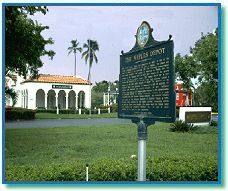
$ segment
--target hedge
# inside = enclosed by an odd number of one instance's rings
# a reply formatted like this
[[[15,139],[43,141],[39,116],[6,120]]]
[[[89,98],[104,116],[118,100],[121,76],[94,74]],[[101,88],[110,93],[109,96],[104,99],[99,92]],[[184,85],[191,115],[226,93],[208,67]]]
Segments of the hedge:
[[[79,114],[79,110],[67,109],[60,109],[59,112],[59,114]],[[52,113],[56,114],[57,110],[56,112],[56,109],[38,109],[37,108],[36,113]],[[81,114],[89,114],[89,109],[81,109]],[[92,109],[91,112],[91,114],[98,114],[98,109]],[[108,113],[108,109],[100,109],[100,113],[102,114],[103,113]]]
[[[149,157],[147,160],[147,180],[152,181],[218,181],[218,168],[217,159],[212,157],[183,158],[177,157],[164,157],[153,159]],[[63,164],[54,164],[38,166],[24,165],[19,166],[17,165],[6,165],[6,180],[9,181],[85,181],[85,172],[86,164],[81,161],[79,162],[74,162]],[[94,161],[89,164],[89,181],[133,181],[137,180],[137,159],[122,159],[118,160],[105,158],[107,159],[99,159]]]
[[[8,120],[16,120],[21,119],[30,120],[35,118],[35,112],[36,114],[35,110],[28,109],[22,108],[6,108],[5,111],[5,119]]]

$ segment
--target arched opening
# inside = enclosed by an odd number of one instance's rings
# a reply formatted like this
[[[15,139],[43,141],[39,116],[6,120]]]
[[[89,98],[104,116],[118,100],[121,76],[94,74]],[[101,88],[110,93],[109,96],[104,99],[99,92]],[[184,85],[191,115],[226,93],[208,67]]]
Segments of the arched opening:
[[[56,107],[56,94],[54,90],[49,90],[47,96],[47,108],[50,109],[55,109]]]
[[[36,108],[40,108],[44,109],[45,107],[45,94],[44,90],[40,89],[36,92]]]
[[[58,94],[58,108],[61,109],[65,109],[66,107],[66,94],[64,90],[60,90]]]
[[[84,91],[80,91],[78,94],[78,108],[84,108],[85,106],[85,92]]]
[[[72,90],[71,90],[68,95],[68,108],[71,109],[75,109],[76,105],[76,98],[75,100],[76,93]]]

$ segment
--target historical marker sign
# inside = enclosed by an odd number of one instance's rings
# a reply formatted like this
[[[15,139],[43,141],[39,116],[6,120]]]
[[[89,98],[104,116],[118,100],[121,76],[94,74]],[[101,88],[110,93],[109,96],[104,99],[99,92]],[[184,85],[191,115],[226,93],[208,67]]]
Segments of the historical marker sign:
[[[123,53],[120,57],[119,95],[118,114],[118,118],[128,118],[133,119],[137,118],[154,121],[175,122],[175,102],[174,81],[173,46],[173,42],[170,34],[170,38],[166,41],[159,42],[154,40],[152,36],[152,30],[147,22],[144,21],[138,29],[136,37],[136,43],[133,49],[127,53]]]

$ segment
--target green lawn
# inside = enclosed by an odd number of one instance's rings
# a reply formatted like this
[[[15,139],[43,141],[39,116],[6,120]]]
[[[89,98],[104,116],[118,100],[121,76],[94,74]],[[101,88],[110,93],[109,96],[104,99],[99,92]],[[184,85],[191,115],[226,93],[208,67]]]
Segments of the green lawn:
[[[54,163],[56,164],[81,161],[88,162],[105,157],[114,159],[127,158],[134,154],[137,155],[137,129],[135,124],[127,124],[123,125],[96,126],[84,127],[65,127],[47,128],[5,129],[5,149],[6,165],[42,165]],[[217,127],[203,127],[195,132],[189,133],[185,133],[169,132],[169,124],[163,123],[157,123],[154,125],[149,127],[148,132],[147,155],[153,157],[181,156],[186,157],[217,157],[218,137]]]
[[[117,117],[117,113],[104,113],[99,115],[97,114],[87,115],[89,114],[80,114],[82,115],[76,114],[60,114],[56,115],[58,114],[48,113],[36,113],[35,118],[38,119],[65,119],[82,118],[115,118]]]

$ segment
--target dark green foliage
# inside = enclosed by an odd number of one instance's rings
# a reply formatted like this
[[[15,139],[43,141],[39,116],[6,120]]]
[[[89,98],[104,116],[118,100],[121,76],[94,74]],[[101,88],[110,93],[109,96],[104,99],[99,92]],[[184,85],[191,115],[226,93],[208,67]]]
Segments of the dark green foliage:
[[[103,97],[104,93],[107,93],[110,87],[110,92],[113,93],[118,93],[118,82],[117,80],[113,82],[109,82],[104,80],[100,82],[95,82],[95,84],[92,89],[92,105],[93,107],[102,108],[99,106],[103,105]],[[110,97],[111,100],[114,97]]]
[[[40,12],[44,14],[48,11],[46,7],[26,6],[6,6],[5,9],[5,74],[7,75],[11,73],[15,72],[22,76],[26,77],[29,71],[30,71],[33,76],[38,73],[38,68],[42,67],[43,63],[40,57],[46,55],[52,59],[55,54],[55,52],[51,50],[46,50],[46,45],[53,44],[54,41],[50,38],[45,40],[41,34],[45,30],[49,28],[48,26],[43,26],[37,22],[34,21],[27,16],[30,15],[34,15],[36,12]]]
[[[201,158],[187,157],[180,157],[169,156],[165,157],[159,158],[154,159],[149,157],[147,160],[147,180],[152,181],[217,181],[218,179],[217,159],[210,157]],[[11,181],[85,181],[85,170],[86,164],[79,161],[79,162],[66,163],[62,164],[51,164],[43,166],[21,165],[22,166],[10,165],[6,165],[6,180]],[[120,160],[111,159],[105,158],[107,159],[100,159],[96,160],[89,164],[89,181],[133,181],[137,180],[137,159],[118,159]]]
[[[36,113],[56,113],[56,109],[46,109],[38,108],[40,109],[36,109]]]
[[[191,56],[186,55],[182,57],[179,53],[175,56],[175,64],[176,78],[178,78],[182,80],[184,84],[184,87],[188,89],[191,87],[195,87],[193,85],[192,78],[196,78],[198,74],[199,70],[198,65],[194,62],[194,58]]]
[[[218,106],[217,99],[218,93],[217,82],[203,82],[201,85],[196,88],[194,96],[196,97],[194,99],[196,104],[200,106],[211,106],[213,112],[217,112],[218,110]]]
[[[190,55],[186,55],[182,57],[179,53],[175,57],[175,65],[176,77],[183,81],[185,87],[190,87],[194,88],[194,92],[193,99],[194,105],[207,106],[212,106],[214,111],[218,111],[218,28],[214,33],[202,34],[201,38],[196,42],[194,47],[190,49]],[[197,79],[198,86],[196,90],[195,88],[192,79]]]
[[[148,161],[147,172],[147,177],[149,180],[162,181],[217,181],[218,179],[218,166],[217,161],[216,159],[211,157],[207,158],[196,158],[192,157],[186,158],[170,156],[168,157],[163,157],[158,159],[152,160],[151,157]]]
[[[59,109],[59,114],[79,114],[79,110],[71,109]],[[36,112],[39,113],[55,113],[55,115],[57,111],[55,110],[57,109],[37,109]],[[89,114],[89,109],[81,109],[81,114]],[[102,109],[100,109],[100,113],[108,113],[108,109],[106,108]],[[92,109],[91,112],[91,114],[98,114],[98,109]],[[113,111],[114,113],[116,109],[114,107]]]
[[[106,92],[107,94],[108,90],[109,84],[110,86],[110,91],[116,91],[116,88],[118,88],[118,80],[117,80],[113,82],[109,82],[104,80],[100,82],[95,82],[95,84],[92,89],[92,91],[96,92],[100,92],[102,93]]]
[[[78,110],[68,109],[60,109],[59,112],[59,114],[78,114]],[[55,109],[55,111],[56,111],[56,110]]]
[[[8,120],[16,120],[21,119],[30,120],[35,118],[35,114],[36,114],[35,110],[20,108],[6,108],[5,111],[5,119]]]
[[[192,124],[188,123],[184,122],[186,121],[178,120],[180,121],[176,121],[173,123],[169,125],[171,126],[170,129],[171,131],[176,132],[187,132],[195,130],[197,127]]]
[[[179,118],[179,108],[176,108],[176,117]]]
[[[210,121],[210,126],[214,126],[214,127],[218,126],[218,122],[216,121],[212,121],[214,120]]]
[[[12,106],[14,106],[17,102],[18,96],[14,89],[7,87],[5,87],[5,95],[7,95],[11,98],[13,103]]]
[[[103,92],[96,92],[92,90],[91,92],[92,96],[91,94],[91,100],[92,108],[97,107],[98,108],[100,107],[98,106],[103,104]]]
[[[78,114],[78,110],[70,109],[59,109],[59,114]],[[36,112],[39,113],[52,113],[56,114],[57,112],[57,110],[55,109],[37,109]]]
[[[92,91],[97,92],[103,93],[108,91],[108,87],[109,85],[108,81],[102,80],[104,81],[99,82],[95,82],[95,84],[92,89]]]
[[[89,114],[89,109],[82,109],[81,113],[84,114]],[[91,112],[91,114],[98,114],[98,109],[92,109]],[[108,113],[108,110],[106,109],[100,109],[100,113],[103,114],[104,113]]]

